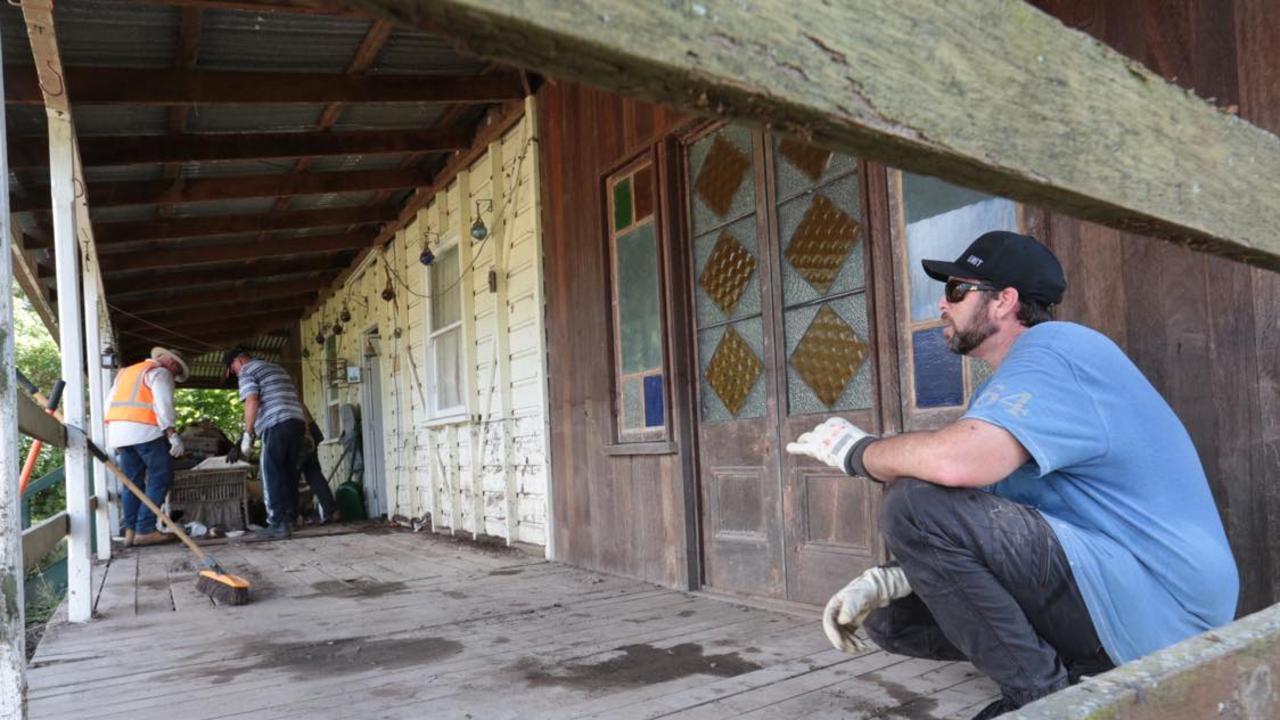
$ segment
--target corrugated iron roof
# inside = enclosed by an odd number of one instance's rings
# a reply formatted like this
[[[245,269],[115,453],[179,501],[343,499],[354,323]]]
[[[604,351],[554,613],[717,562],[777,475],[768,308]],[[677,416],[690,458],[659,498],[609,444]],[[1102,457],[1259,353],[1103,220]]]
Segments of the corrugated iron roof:
[[[485,61],[462,54],[441,38],[417,31],[395,30],[369,72],[374,73],[397,74],[470,74],[482,72],[486,66]]]
[[[127,165],[125,166],[88,166],[84,168],[85,179],[89,184],[111,182],[147,181],[161,178],[164,173],[163,167],[156,165]]]
[[[316,158],[311,165],[312,171],[319,172],[363,170],[388,169],[399,167],[408,153],[398,154],[356,155],[331,156]]]
[[[253,71],[339,73],[345,73],[371,22],[347,17],[334,17],[228,10],[207,10],[204,14],[198,67],[203,69]]]
[[[235,177],[253,175],[282,175],[293,171],[297,161],[290,159],[264,159],[260,160],[225,161],[221,162],[195,162],[183,164],[180,175],[185,178],[204,178]]]
[[[449,106],[444,104],[428,103],[397,103],[389,104],[352,105],[347,107],[335,125],[335,130],[395,129],[406,128],[423,128],[433,126]]]
[[[117,207],[90,207],[91,218],[94,223],[101,222],[140,222],[155,219],[157,215],[157,209],[153,206],[121,206]]]
[[[255,104],[249,105],[208,106],[193,108],[188,116],[187,131],[195,133],[227,133],[302,132],[314,130],[324,108],[324,104]]]
[[[81,137],[111,136],[161,135],[167,132],[167,112],[165,107],[130,105],[89,105],[73,105],[72,113],[75,122],[77,135]]]
[[[152,68],[170,67],[175,52],[181,13],[176,7],[142,3],[122,3],[115,0],[59,0],[54,14],[63,66],[90,66]]]
[[[335,208],[361,206],[371,201],[377,192],[360,192],[334,193],[322,195],[313,195],[297,196],[290,198],[288,210],[304,210],[328,208]]]
[[[275,204],[275,198],[252,198],[246,199],[223,200],[192,203],[185,203],[174,206],[172,211],[174,217],[205,217],[223,215],[243,215],[263,214],[269,212]]]

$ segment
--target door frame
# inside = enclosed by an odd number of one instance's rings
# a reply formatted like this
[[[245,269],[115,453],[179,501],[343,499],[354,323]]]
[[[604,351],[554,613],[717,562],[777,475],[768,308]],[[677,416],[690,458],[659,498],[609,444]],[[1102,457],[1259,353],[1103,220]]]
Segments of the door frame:
[[[362,436],[361,440],[364,457],[364,491],[367,516],[372,517],[390,512],[387,497],[389,485],[385,459],[385,438],[382,425],[381,361],[382,355],[379,341],[378,353],[369,356],[365,350],[372,335],[381,338],[378,326],[374,325],[361,332],[360,363],[362,370],[369,377],[362,377],[360,396]],[[378,393],[374,392],[373,383],[378,385]]]

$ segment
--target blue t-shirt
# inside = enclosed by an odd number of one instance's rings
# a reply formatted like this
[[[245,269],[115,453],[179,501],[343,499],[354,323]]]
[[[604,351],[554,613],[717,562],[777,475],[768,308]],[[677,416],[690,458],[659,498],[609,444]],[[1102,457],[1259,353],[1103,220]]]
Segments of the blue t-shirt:
[[[1073,323],[1053,322],[1033,326],[1018,338],[997,371],[978,388],[965,415],[1006,429],[1026,448],[1032,460],[989,489],[1000,497],[1038,508],[1060,540],[1104,648],[1116,664],[1129,661],[1233,620],[1239,588],[1238,572],[1199,459],[1188,433],[1166,402],[1124,353],[1103,334]]]

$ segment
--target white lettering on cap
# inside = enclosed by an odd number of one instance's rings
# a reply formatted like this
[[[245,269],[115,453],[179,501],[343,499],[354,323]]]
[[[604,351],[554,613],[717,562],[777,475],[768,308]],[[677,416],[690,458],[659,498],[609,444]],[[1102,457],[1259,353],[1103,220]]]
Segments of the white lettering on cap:
[[[971,255],[967,258],[967,262],[971,265],[975,267],[979,267],[983,264],[983,260],[975,255]]]

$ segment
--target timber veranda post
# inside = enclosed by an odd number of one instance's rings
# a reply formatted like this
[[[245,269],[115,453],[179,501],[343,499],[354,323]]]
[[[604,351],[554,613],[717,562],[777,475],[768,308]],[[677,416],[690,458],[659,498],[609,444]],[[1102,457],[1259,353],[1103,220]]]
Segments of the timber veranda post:
[[[104,403],[104,375],[99,366],[102,344],[99,267],[88,243],[83,244],[82,282],[85,319],[84,321],[89,393],[89,432],[94,442],[105,448]],[[112,527],[108,488],[110,474],[100,461],[93,460],[93,494],[98,503],[94,511],[94,527],[98,560],[110,561],[112,550],[111,541]]]
[[[63,420],[70,428],[86,428],[85,400],[84,345],[81,330],[81,301],[79,259],[79,245],[76,234],[72,121],[67,111],[49,108],[49,161],[57,288],[62,379],[66,382],[63,398]],[[90,620],[92,605],[91,550],[87,450],[84,433],[78,429],[67,432],[67,443],[64,454],[66,501],[69,521],[67,602],[69,622],[84,623]]]
[[[17,417],[14,322],[12,299],[12,245],[5,108],[0,107],[0,423],[0,614],[0,695],[0,717],[26,720],[24,564],[21,549],[21,500],[19,490],[19,471],[22,459],[20,454]],[[2,74],[0,74],[0,97],[4,91]]]

